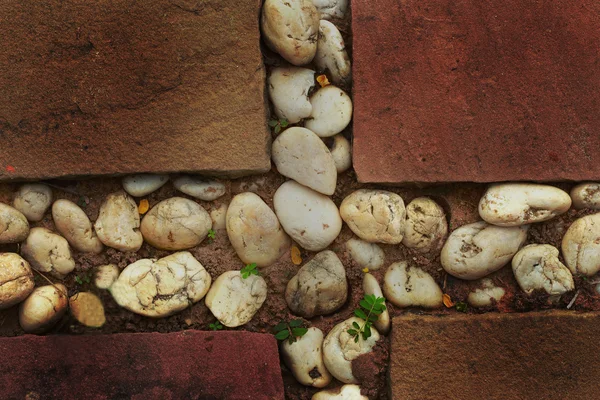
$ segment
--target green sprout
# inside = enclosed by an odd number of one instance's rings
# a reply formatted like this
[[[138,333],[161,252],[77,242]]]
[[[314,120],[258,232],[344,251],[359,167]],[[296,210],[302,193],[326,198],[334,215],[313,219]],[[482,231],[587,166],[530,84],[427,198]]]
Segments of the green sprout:
[[[214,331],[221,330],[223,329],[223,325],[218,321],[217,322],[209,324],[209,328]]]
[[[380,314],[386,309],[385,304],[385,297],[378,297],[374,295],[365,295],[363,299],[359,303],[360,307],[354,311],[354,315],[364,321],[361,327],[357,322],[352,322],[352,328],[346,331],[353,337],[355,342],[358,342],[360,337],[362,336],[363,340],[367,340],[371,335],[371,328],[373,323],[376,322]]]
[[[464,302],[457,302],[455,306],[457,311],[465,313],[467,312],[467,304]]]
[[[216,233],[213,229],[209,229],[208,234],[209,243],[212,243],[214,241],[216,234]]]
[[[282,129],[287,127],[289,124],[288,120],[284,118],[278,120],[276,119],[271,119],[268,123],[268,124],[273,130],[275,134],[279,134],[282,130]]]
[[[91,281],[90,275],[85,273],[81,273],[83,274],[76,275],[74,279],[77,284],[82,285],[85,283],[89,284]]]
[[[297,319],[291,321],[287,323],[283,321],[276,325],[273,329],[275,333],[275,337],[277,340],[284,341],[287,339],[290,344],[294,343],[298,338],[306,334],[309,329],[302,327],[303,322],[301,319]]]
[[[256,263],[251,263],[253,264],[248,264],[240,270],[243,279],[247,279],[249,276],[254,275],[259,275],[259,271],[258,271]]]

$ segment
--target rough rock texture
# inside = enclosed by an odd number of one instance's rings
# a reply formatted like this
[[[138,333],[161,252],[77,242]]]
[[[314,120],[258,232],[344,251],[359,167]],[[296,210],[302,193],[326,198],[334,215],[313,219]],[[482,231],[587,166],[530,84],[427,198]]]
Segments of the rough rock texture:
[[[402,1],[382,0],[375,5],[367,1],[355,1],[352,5],[354,99],[354,165],[360,182],[420,182],[532,180],[543,181],[566,179],[580,180],[597,178],[600,171],[600,155],[592,150],[600,147],[600,115],[596,112],[600,99],[600,66],[597,62],[597,49],[600,43],[600,4],[592,0],[541,0],[536,2],[479,0]]]
[[[272,335],[243,332],[204,332],[188,330],[183,332],[165,334],[155,333],[76,336],[23,336],[15,338],[0,338],[0,352],[3,356],[3,361],[0,365],[0,385],[3,399],[33,399],[52,398],[68,400],[81,398],[81,393],[85,393],[85,398],[93,400],[108,399],[243,399],[278,400],[284,398],[283,386],[276,341]]]
[[[241,2],[230,0],[200,2],[184,0],[161,1],[105,0],[83,3],[77,0],[43,0],[28,4],[18,0],[6,0],[0,4],[2,48],[0,57],[0,179],[53,177],[58,176],[139,172],[199,171],[209,174],[239,175],[267,171],[270,166],[268,151],[269,137],[266,124],[264,95],[265,75],[259,48],[259,0]]]
[[[552,311],[521,314],[499,314],[435,316],[402,316],[393,319],[390,365],[391,398],[414,399],[587,399],[597,398],[597,380],[600,355],[597,341],[592,340],[600,328],[600,313],[594,312],[581,314],[565,311]]]

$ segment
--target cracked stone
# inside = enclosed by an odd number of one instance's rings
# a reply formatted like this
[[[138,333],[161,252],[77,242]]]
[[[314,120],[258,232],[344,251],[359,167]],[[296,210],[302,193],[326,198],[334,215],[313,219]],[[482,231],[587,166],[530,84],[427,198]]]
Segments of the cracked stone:
[[[25,240],[29,232],[29,224],[26,217],[18,210],[4,203],[0,203],[0,244],[5,243],[17,243]]]
[[[550,295],[561,295],[574,289],[575,285],[572,275],[568,268],[559,261],[559,250],[551,245],[532,244],[524,247],[516,253],[512,260],[512,266],[513,272],[518,283],[522,290],[529,294],[535,290],[540,289],[544,290]]]
[[[577,219],[569,228],[565,234],[562,241],[562,253],[567,266],[573,274],[581,274],[587,276],[592,276],[600,270],[600,212]]]
[[[98,237],[103,244],[121,251],[135,251],[139,250],[143,242],[142,234],[139,230],[140,225],[140,221],[137,204],[135,203],[134,199],[124,192],[117,192],[108,195],[100,208],[99,215],[94,225],[95,230]]]
[[[67,289],[63,284],[57,283],[58,284],[36,287],[26,300],[19,305],[19,323],[23,330],[28,333],[42,333],[51,328],[60,320],[67,310],[68,303],[67,294]]]
[[[45,228],[39,227],[31,228],[29,235],[21,248],[21,252],[23,256],[31,265],[31,267],[41,272],[48,273],[56,277],[62,279],[75,269],[75,262],[72,256],[67,240],[61,236]]]
[[[407,267],[406,261],[402,261],[391,264],[388,268],[385,274],[383,291],[387,300],[395,305],[399,307],[410,307],[437,308],[441,307],[443,294],[440,288],[430,274],[417,267]]]
[[[346,242],[345,246],[351,257],[361,268],[367,268],[370,270],[378,270],[384,265],[385,257],[385,253],[377,244],[364,241],[360,239],[351,238]]]
[[[407,216],[403,240],[402,244],[407,247],[425,253],[439,250],[442,246],[445,238],[448,232],[448,225],[444,211],[436,202],[426,197],[421,197],[413,200],[407,205],[406,210]]]
[[[16,193],[13,202],[14,208],[20,211],[30,222],[37,222],[42,220],[46,212],[52,203],[52,192],[51,188],[43,184],[31,183],[33,184],[28,184],[22,185]]]
[[[8,308],[25,300],[34,289],[33,271],[32,273],[29,263],[16,253],[0,253],[0,310]]]
[[[58,199],[52,206],[52,216],[56,228],[72,247],[81,252],[99,254],[103,249],[103,245],[93,228],[92,224],[86,214],[77,204],[65,199]]]
[[[575,186],[570,192],[570,196],[572,200],[573,205],[576,209],[580,209],[587,208],[596,210],[600,208],[600,183],[588,182],[586,183],[581,183]]]
[[[323,359],[322,351],[324,335],[322,331],[315,327],[311,327],[302,337],[296,338],[296,341],[290,344],[288,340],[283,341],[280,348],[282,358],[285,364],[292,372],[297,381],[304,385],[320,388],[327,386],[332,381],[332,376],[325,367]]]
[[[314,60],[314,63],[320,71],[328,71],[333,83],[337,85],[345,85],[349,83],[351,72],[351,63],[345,48],[344,40],[340,32],[335,25],[330,22],[325,20],[320,20],[319,35],[317,50]]]
[[[492,306],[495,302],[499,302],[506,292],[503,287],[496,286],[492,280],[488,278],[481,279],[480,287],[470,292],[467,299],[469,304],[475,307],[487,307]]]
[[[339,19],[343,18],[346,12],[348,5],[348,0],[311,0],[319,12],[320,14],[320,18],[329,20],[332,19]]]
[[[288,122],[294,124],[311,115],[312,109],[308,96],[309,91],[314,87],[315,83],[314,74],[316,72],[310,69],[295,67],[279,67],[272,70],[268,80],[269,95],[276,115],[279,119],[287,119]]]

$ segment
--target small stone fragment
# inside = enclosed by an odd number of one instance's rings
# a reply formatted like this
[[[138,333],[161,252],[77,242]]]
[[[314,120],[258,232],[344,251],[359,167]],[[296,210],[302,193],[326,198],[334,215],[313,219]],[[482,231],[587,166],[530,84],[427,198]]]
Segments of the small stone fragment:
[[[400,261],[392,264],[388,269],[385,274],[383,291],[387,300],[395,305],[399,307],[411,307],[438,308],[442,306],[443,294],[440,288],[430,274],[417,267],[407,267],[406,261]]]
[[[73,248],[81,252],[99,254],[103,249],[103,244],[97,236],[93,229],[91,222],[85,213],[77,204],[65,199],[60,199],[55,201],[52,207],[52,215],[56,229],[61,233]]]
[[[268,86],[269,94],[276,116],[280,119],[285,119],[290,123],[294,124],[311,115],[312,109],[308,96],[309,91],[314,87],[314,71],[310,69],[295,67],[279,67],[273,69],[268,79]]]
[[[340,85],[349,83],[351,72],[351,63],[345,48],[344,40],[340,32],[335,25],[330,22],[325,20],[320,20],[319,35],[316,54],[313,61],[319,70],[323,71],[328,70],[334,84]]]
[[[0,310],[8,308],[25,300],[34,289],[34,284],[33,275],[29,263],[17,254],[13,253],[0,253]]]
[[[62,279],[72,271],[75,267],[75,262],[72,256],[67,240],[61,236],[45,228],[40,227],[32,228],[25,242],[20,249],[23,256],[31,265],[31,267],[41,272],[48,273],[58,278]]]
[[[287,181],[278,188],[273,198],[273,203],[276,215],[284,229],[293,240],[306,250],[313,251],[321,251],[331,244],[338,236],[342,227],[342,222],[337,207],[330,198],[312,190],[293,181]]]
[[[186,198],[178,197],[173,197],[160,202],[151,209],[143,218],[140,229],[144,239],[151,245],[159,249],[168,250],[179,250],[188,249],[201,243],[206,237],[212,226],[212,222],[208,213],[204,208],[194,201]]]
[[[59,284],[36,287],[26,300],[20,304],[19,311],[19,324],[26,333],[42,333],[46,331],[56,324],[56,323],[66,312],[68,303],[67,296],[67,289],[63,284]]]
[[[342,306],[346,302],[348,288],[344,266],[334,252],[327,250],[316,254],[314,258],[300,268],[297,274],[288,282],[285,294],[286,301],[292,312],[305,318],[311,318],[318,315],[330,314]]]
[[[181,176],[173,181],[173,186],[181,192],[204,201],[212,201],[222,196],[226,193],[226,188],[224,184],[220,182],[199,177],[189,176]]]
[[[150,194],[162,187],[169,180],[169,176],[165,174],[137,174],[135,175],[130,175],[123,178],[122,184],[125,191],[132,196],[137,197],[142,197]]]
[[[562,241],[562,253],[567,266],[573,274],[581,274],[587,276],[592,276],[600,270],[600,212],[577,219],[569,228],[565,234]]]
[[[380,286],[376,278],[370,273],[366,273],[363,278],[363,282],[362,287],[365,295],[374,295],[377,297],[384,297]],[[386,335],[389,331],[391,326],[390,321],[389,312],[387,308],[379,315],[377,320],[374,325],[380,333]]]
[[[338,174],[342,173],[349,169],[352,165],[352,155],[350,142],[341,134],[338,134],[333,137],[332,143],[329,149],[334,161]]]
[[[221,275],[216,279],[206,297],[205,301],[206,305],[217,319],[225,326],[232,328],[248,323],[263,304],[266,299],[267,293],[267,285],[265,281],[262,277],[255,275],[250,275],[247,279],[242,279],[240,271],[227,271]]]
[[[212,224],[212,229],[216,231],[222,230],[226,230],[226,217],[228,209],[228,204],[223,204],[217,208],[211,210],[209,214],[211,218]]]
[[[188,251],[174,253],[160,259],[141,259],[127,266],[109,289],[116,302],[121,306],[138,314],[151,317],[165,317],[176,313],[201,300],[208,291],[211,283],[211,277],[201,264]]]
[[[311,400],[369,400],[368,396],[362,396],[360,386],[353,384],[347,384],[337,388],[320,391],[316,393],[312,396]]]
[[[17,243],[26,239],[29,233],[29,224],[26,217],[21,212],[14,208],[1,202],[0,205],[0,244],[5,243]]]
[[[433,252],[439,251],[448,232],[448,225],[444,211],[435,201],[425,197],[421,197],[415,199],[408,204],[406,208],[407,217],[402,244],[409,248],[414,249],[422,253]]]
[[[583,183],[577,185],[571,190],[570,195],[573,205],[576,209],[580,209],[587,208],[596,210],[600,208],[600,183],[589,182]]]
[[[516,253],[512,260],[512,268],[516,279],[522,290],[529,294],[537,289],[543,289],[550,295],[561,295],[569,291],[574,289],[574,281],[571,273],[568,268],[561,263],[559,259],[559,250],[552,246],[545,244],[533,244],[524,247]]]
[[[405,228],[405,222],[406,212],[403,200],[399,195],[389,191],[360,189],[347,196],[343,201],[340,207],[340,213],[342,218],[354,233],[362,239],[368,242],[377,242],[389,244],[397,244],[402,241]]]
[[[549,220],[567,211],[571,205],[571,199],[567,193],[555,187],[547,185],[524,183],[504,183],[490,186],[479,202],[479,213],[482,219],[491,224],[502,226],[516,226]]]
[[[508,227],[500,227],[481,221],[460,227],[451,233],[442,249],[440,260],[443,267],[449,274],[462,279],[473,280],[481,278],[501,268],[508,263],[525,242],[527,237],[528,226]]]
[[[320,18],[329,20],[332,19],[339,19],[343,18],[346,12],[348,5],[348,0],[311,0],[319,12],[320,14]]]
[[[469,304],[475,307],[485,307],[492,306],[494,302],[498,303],[505,294],[504,288],[496,286],[491,279],[487,278],[481,279],[481,288],[478,288],[470,292],[467,300]]]
[[[349,96],[341,89],[333,85],[329,85],[318,90],[309,98],[312,106],[311,118],[305,121],[305,127],[321,137],[328,137],[336,135],[345,129],[349,124],[352,118],[352,102]]]
[[[311,0],[265,0],[262,8],[261,27],[263,38],[268,46],[292,64],[300,66],[310,63],[314,58],[317,48],[317,44],[319,24],[319,14]]]
[[[20,187],[16,194],[13,202],[14,208],[20,211],[29,221],[36,222],[41,221],[43,218],[45,213],[52,203],[52,189],[46,185],[37,183],[32,184],[25,184]]]
[[[98,237],[103,244],[121,251],[138,251],[143,243],[143,237],[139,230],[140,224],[140,219],[137,206],[133,198],[132,198],[124,192],[117,192],[108,195],[103,204],[101,205],[98,218],[94,225],[95,230]]]
[[[334,326],[324,340],[323,351],[324,362],[327,369],[335,378],[344,383],[358,383],[352,372],[352,361],[362,355],[370,352],[380,337],[379,333],[375,328],[371,328],[371,336],[365,341],[360,334],[358,342],[346,331],[354,327],[352,325],[354,321],[362,327],[364,321],[356,317],[352,317]]]
[[[291,241],[280,225],[276,215],[258,195],[250,192],[246,192],[237,195],[232,199],[227,212],[226,224],[228,237],[239,258],[246,264],[254,263],[261,268],[271,265],[285,253],[290,246]]]
[[[95,277],[94,282],[96,286],[100,289],[109,289],[112,285],[118,278],[120,273],[120,269],[116,265],[112,264],[108,264],[97,267],[95,271]]]
[[[323,360],[322,349],[324,336],[322,331],[315,327],[310,327],[304,335],[291,344],[286,340],[281,345],[281,355],[285,364],[292,372],[297,381],[304,385],[320,388],[327,386],[331,382],[332,377],[325,367]]]
[[[293,127],[286,130],[275,139],[272,146],[272,157],[279,173],[294,180],[299,183],[325,195],[332,195],[335,191],[337,176],[337,172],[334,160],[328,148],[319,137],[309,130],[301,127]]]
[[[385,253],[377,244],[366,242],[360,239],[351,238],[346,243],[346,247],[352,259],[362,268],[367,268],[374,271],[379,269],[384,265],[385,257]]]
[[[80,323],[86,326],[94,328],[99,328],[103,326],[106,321],[105,313],[103,305],[100,299],[94,294],[90,292],[80,292],[70,297],[69,302],[70,311],[74,318]]]

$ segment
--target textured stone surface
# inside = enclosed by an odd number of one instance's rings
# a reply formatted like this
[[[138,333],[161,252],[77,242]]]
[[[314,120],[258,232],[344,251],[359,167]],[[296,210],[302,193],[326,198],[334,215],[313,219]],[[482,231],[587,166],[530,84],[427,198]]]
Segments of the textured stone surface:
[[[595,339],[600,328],[600,312],[580,314],[566,311],[552,311],[521,314],[501,314],[434,316],[410,316],[396,317],[393,321],[390,368],[391,398],[414,399],[588,399],[597,397],[600,356],[600,347]]]
[[[600,65],[597,61],[597,49],[600,44],[600,3],[592,0],[542,0],[533,2],[480,0],[409,0],[403,1],[381,0],[376,3],[355,0],[352,5],[354,100],[354,165],[360,182],[408,182],[594,179],[600,172],[600,155],[595,151],[600,145],[600,115],[597,111],[600,100]]]
[[[77,399],[84,393],[86,399],[207,399],[284,399],[283,387],[276,341],[273,336],[244,332],[213,332],[186,331],[175,333],[123,334],[80,336],[22,336],[14,338],[0,338],[0,354],[4,355],[0,366],[0,384],[3,399],[15,399],[36,398]]]
[[[264,87],[265,75],[259,48],[259,1],[210,0],[201,2],[184,0],[161,1],[105,0],[83,3],[77,0],[44,0],[28,3],[18,0],[7,0],[0,3],[2,50],[0,54],[0,179],[53,177],[71,175],[149,172],[196,171],[204,173],[236,175],[268,170],[270,166],[268,151],[269,139],[265,116]]]

